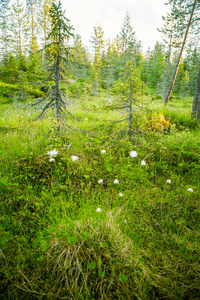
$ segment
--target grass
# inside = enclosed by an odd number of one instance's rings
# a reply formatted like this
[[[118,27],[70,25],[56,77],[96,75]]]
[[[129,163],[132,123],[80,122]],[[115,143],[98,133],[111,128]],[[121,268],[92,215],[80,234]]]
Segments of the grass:
[[[60,139],[48,134],[53,122],[50,113],[44,120],[32,121],[37,112],[30,109],[16,108],[11,104],[2,104],[0,116],[0,219],[0,276],[1,284],[0,289],[1,299],[155,299],[200,299],[199,275],[200,271],[199,257],[200,241],[200,207],[199,203],[200,189],[199,151],[200,147],[198,123],[191,126],[190,116],[191,101],[179,100],[170,104],[168,108],[162,110],[161,102],[152,104],[147,96],[140,99],[143,106],[135,110],[133,123],[135,130],[132,140],[127,139],[126,122],[119,122],[112,126],[113,122],[124,118],[124,112],[106,110],[106,95],[77,100],[68,109],[81,120],[70,120],[70,125],[80,130],[75,131],[65,128]],[[152,114],[164,115],[170,124],[170,130],[164,131],[163,119],[152,118]],[[59,152],[51,164],[47,152],[55,149]],[[131,158],[129,153],[136,149],[138,156]],[[78,161],[72,161],[71,155],[78,155]],[[98,184],[98,179],[103,179],[103,184]],[[146,162],[145,166],[140,165],[142,160]],[[119,184],[114,183],[115,178],[119,180]],[[101,208],[101,212],[97,212],[97,208]],[[166,183],[169,178],[172,183]],[[187,190],[193,188],[193,193]]]

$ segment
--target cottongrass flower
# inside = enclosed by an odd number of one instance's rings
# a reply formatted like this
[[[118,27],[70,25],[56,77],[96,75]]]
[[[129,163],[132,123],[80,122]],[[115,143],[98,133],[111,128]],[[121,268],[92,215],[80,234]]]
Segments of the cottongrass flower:
[[[171,180],[169,179],[165,182],[171,184]]]
[[[127,220],[125,218],[124,224],[127,224]]]
[[[99,179],[98,182],[99,184],[103,184],[103,179]]]
[[[120,195],[118,196],[123,197],[123,194],[121,193],[118,194]]]
[[[193,189],[192,188],[188,188],[188,190],[186,191],[193,192]]]
[[[137,152],[136,151],[132,151],[131,150],[130,155],[132,158],[137,157]]]
[[[143,159],[141,162],[142,167],[143,166],[147,165],[146,164],[146,163]]]
[[[55,149],[46,153],[51,157],[51,158],[56,156],[58,153],[59,152]]]
[[[101,212],[101,208],[99,208],[101,207],[97,208],[96,212]]]
[[[51,157],[49,160],[49,162],[53,162],[55,159]]]
[[[101,150],[102,155],[103,154],[106,153],[106,150]]]
[[[119,184],[119,180],[117,179],[115,179],[114,182],[114,184]]]
[[[78,161],[78,157],[73,155],[71,156],[72,160],[73,161]]]

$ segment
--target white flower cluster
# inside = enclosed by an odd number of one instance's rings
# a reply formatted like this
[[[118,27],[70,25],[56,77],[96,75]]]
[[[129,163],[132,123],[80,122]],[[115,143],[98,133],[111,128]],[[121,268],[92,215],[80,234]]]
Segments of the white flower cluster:
[[[102,155],[103,154],[106,153],[106,150],[101,150]]]
[[[55,149],[46,153],[50,156],[50,157],[49,161],[52,162],[56,159],[52,158],[55,157],[58,153],[59,152]]]
[[[136,151],[131,151],[130,154],[131,159],[132,158],[136,158],[138,155]],[[143,159],[141,162],[142,167],[143,166],[147,165],[146,164],[146,163]]]
[[[78,157],[74,155],[71,156],[72,161],[78,161]]]
[[[166,182],[167,184],[171,184],[171,179],[167,179]],[[191,188],[189,188],[186,190],[192,193],[193,191],[193,189]]]
[[[49,161],[52,162],[56,159],[53,158],[56,157],[58,153],[59,152],[55,149],[46,153],[50,156],[50,158]],[[131,151],[130,153],[130,157],[132,158],[136,158],[138,155],[136,151]],[[74,155],[71,156],[72,161],[78,161],[78,157]],[[143,159],[141,162],[142,167],[146,165],[146,163]],[[101,212],[102,210],[99,206],[96,210],[96,212]],[[98,182],[99,184],[103,184],[103,179],[99,179]],[[114,182],[114,184],[119,184],[119,180],[117,179],[115,179]],[[171,184],[171,179],[167,179],[166,182],[167,184]],[[193,192],[193,190],[192,188],[188,188],[189,193],[190,192]],[[106,153],[106,150],[101,150],[101,153],[104,154]],[[123,197],[123,195],[122,193],[118,193],[119,197]],[[124,223],[125,225],[127,222],[127,220],[125,220]]]

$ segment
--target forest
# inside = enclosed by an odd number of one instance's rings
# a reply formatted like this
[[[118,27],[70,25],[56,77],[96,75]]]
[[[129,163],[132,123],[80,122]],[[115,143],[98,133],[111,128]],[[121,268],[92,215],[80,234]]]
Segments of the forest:
[[[153,48],[144,52],[141,40],[137,40],[131,15],[127,9],[120,31],[114,39],[105,39],[104,28],[98,23],[91,30],[90,49],[84,45],[79,31],[74,28],[65,11],[61,0],[0,0],[0,7],[0,299],[10,300],[33,299],[142,299],[195,300],[200,299],[200,202],[200,126],[200,29],[199,22],[200,0],[166,0],[165,5],[172,9],[163,17],[163,26],[158,29],[162,42],[156,42]]]

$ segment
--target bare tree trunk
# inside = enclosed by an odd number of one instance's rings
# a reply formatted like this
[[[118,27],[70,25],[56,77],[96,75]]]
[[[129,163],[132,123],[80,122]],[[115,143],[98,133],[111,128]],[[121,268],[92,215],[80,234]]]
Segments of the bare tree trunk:
[[[58,56],[56,63],[55,72],[54,82],[55,80],[55,91],[56,107],[56,111],[57,127],[57,136],[60,136],[61,130],[61,108],[60,101],[61,101],[60,88],[59,83],[60,79],[59,70],[60,64],[60,60]]]
[[[167,64],[166,73],[165,84],[165,88],[163,100],[163,103],[165,103],[165,100],[167,96],[167,93],[169,78],[170,62],[171,56],[171,47],[172,49],[171,41],[171,37],[170,39],[169,47],[168,49]]]
[[[131,139],[132,133],[132,117],[133,119],[132,112],[132,99],[133,101],[132,97],[133,99],[132,92],[132,81],[130,81],[130,95],[129,110],[129,128],[128,133],[129,131],[129,136]]]
[[[187,29],[185,35],[180,52],[176,65],[173,76],[170,88],[168,93],[164,101],[165,106],[168,102],[171,96],[172,92],[176,79],[176,78],[178,74],[181,62],[181,60],[183,52],[186,42],[186,41],[188,34],[192,19],[196,5],[196,4],[198,0],[194,0],[194,1],[191,14],[190,17],[187,27]]]
[[[200,59],[199,59],[197,72],[196,79],[196,83],[193,99],[193,103],[192,107],[191,118],[196,118],[199,123],[200,119]]]

